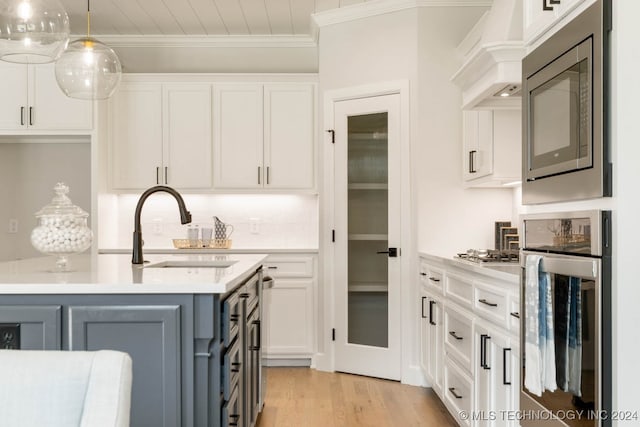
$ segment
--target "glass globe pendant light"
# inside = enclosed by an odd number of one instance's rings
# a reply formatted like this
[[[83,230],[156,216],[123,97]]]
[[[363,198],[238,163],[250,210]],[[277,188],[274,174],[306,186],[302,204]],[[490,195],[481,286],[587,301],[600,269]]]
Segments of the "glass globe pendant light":
[[[87,0],[87,36],[71,42],[56,62],[55,67],[55,74],[58,85],[65,94],[72,98],[91,100],[101,100],[109,98],[115,91],[121,79],[122,70],[120,61],[113,49],[96,39],[90,36],[90,4]]]
[[[0,2],[0,60],[17,63],[46,63],[55,61],[66,47],[69,39],[69,20],[68,16],[59,0],[12,0]]]

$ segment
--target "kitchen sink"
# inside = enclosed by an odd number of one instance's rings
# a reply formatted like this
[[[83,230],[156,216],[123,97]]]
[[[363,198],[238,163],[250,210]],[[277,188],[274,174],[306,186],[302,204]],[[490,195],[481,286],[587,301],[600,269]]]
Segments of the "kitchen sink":
[[[168,260],[152,264],[145,266],[145,268],[227,268],[235,264],[238,261],[232,260]]]

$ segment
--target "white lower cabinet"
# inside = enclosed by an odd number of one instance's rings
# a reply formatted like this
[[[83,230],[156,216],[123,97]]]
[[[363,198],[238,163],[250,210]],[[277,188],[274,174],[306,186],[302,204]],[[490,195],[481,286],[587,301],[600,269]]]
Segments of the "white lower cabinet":
[[[309,365],[315,349],[315,310],[314,306],[315,294],[315,256],[309,255],[271,255],[264,264],[265,276],[273,277],[273,284],[265,288],[263,294],[263,357],[267,360],[267,364],[290,365]]]
[[[421,355],[420,360],[422,369],[426,378],[435,392],[440,396],[442,395],[443,383],[443,371],[442,367],[443,359],[443,329],[444,331],[443,319],[442,302],[440,297],[430,294],[423,289],[421,292],[421,342]]]
[[[428,383],[440,397],[451,414],[460,426],[479,427],[518,427],[517,412],[519,405],[519,332],[518,293],[519,281],[516,276],[497,276],[489,273],[483,274],[462,266],[453,266],[446,262],[438,263],[429,258],[420,260],[420,366]],[[438,277],[445,285],[442,292],[436,292],[425,281],[430,271],[438,271]]]
[[[509,412],[513,407],[513,390],[518,385],[514,382],[512,369],[513,365],[511,339],[493,327],[476,324],[475,331],[475,367],[476,371],[475,380],[476,405],[474,414],[477,427],[496,427],[509,426]]]
[[[444,384],[445,388],[443,398],[445,404],[453,416],[461,426],[474,426],[472,419],[474,406],[474,399],[473,380],[469,373],[457,366],[456,362],[450,358],[446,358],[444,365]]]

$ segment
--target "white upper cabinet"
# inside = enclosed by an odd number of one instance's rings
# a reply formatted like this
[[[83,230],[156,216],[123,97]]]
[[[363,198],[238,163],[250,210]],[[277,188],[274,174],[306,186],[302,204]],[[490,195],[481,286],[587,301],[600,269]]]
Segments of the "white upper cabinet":
[[[163,165],[165,173],[164,180],[165,185],[188,189],[209,189],[212,185],[212,113],[211,85],[207,84],[163,84]]]
[[[214,182],[215,188],[228,189],[251,189],[262,188],[263,178],[263,86],[258,84],[221,84],[214,87]]]
[[[314,113],[314,85],[306,83],[270,83],[264,84],[215,84],[214,95],[214,152],[215,166],[214,185],[216,189],[289,189],[294,190],[313,189],[315,182]]]
[[[264,126],[264,143],[265,187],[284,189],[308,189],[314,187],[314,88],[310,85],[279,85],[272,84],[265,85],[264,92],[265,119]]]
[[[489,175],[493,172],[493,111],[463,111],[463,140],[464,152],[463,165],[464,165],[463,174],[464,180],[468,182]]]
[[[162,159],[162,88],[160,84],[150,83],[127,83],[123,82],[110,100],[110,166],[111,186],[115,189],[144,189],[160,183]]]
[[[92,130],[92,102],[87,100],[80,100],[67,97],[59,88],[55,78],[54,64],[29,65],[2,63],[0,67],[0,90],[3,95],[3,101],[0,106],[0,130],[21,131],[52,131],[56,133],[63,131]]]
[[[596,0],[562,0],[553,2],[550,0],[525,0],[523,14],[523,38],[526,45],[531,45],[536,44],[538,40],[542,40],[543,36],[548,33],[550,36],[552,27],[570,15],[574,15],[588,6],[596,2]]]
[[[465,186],[474,187],[499,187],[520,180],[521,174],[521,110],[472,110],[463,112],[463,179]]]
[[[196,83],[166,83],[123,82],[110,102],[110,165],[111,185],[113,189],[122,190],[142,189],[161,184],[183,189],[210,189],[212,185],[211,100],[211,85]]]

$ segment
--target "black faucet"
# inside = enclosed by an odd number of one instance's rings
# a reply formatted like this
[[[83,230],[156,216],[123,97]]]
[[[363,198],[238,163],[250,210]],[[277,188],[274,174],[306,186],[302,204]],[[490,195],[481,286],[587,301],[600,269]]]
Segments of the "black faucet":
[[[183,224],[191,223],[191,215],[189,211],[187,211],[183,198],[175,189],[167,186],[155,186],[146,190],[140,197],[136,207],[134,219],[133,245],[132,264],[144,264],[142,247],[143,243],[142,237],[141,224],[140,220],[142,207],[146,199],[153,193],[162,191],[171,194],[177,201],[180,212],[181,222]]]

